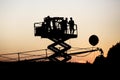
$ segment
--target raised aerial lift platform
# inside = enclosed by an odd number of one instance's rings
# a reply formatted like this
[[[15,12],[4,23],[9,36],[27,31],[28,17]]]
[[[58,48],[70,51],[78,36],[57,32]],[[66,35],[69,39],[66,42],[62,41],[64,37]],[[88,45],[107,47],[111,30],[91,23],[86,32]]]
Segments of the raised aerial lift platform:
[[[67,33],[63,32],[65,31],[61,29],[61,25],[63,20],[64,20],[64,17],[50,17],[49,20],[51,22],[48,23],[44,20],[48,17],[45,17],[43,22],[38,22],[34,23],[34,28],[35,36],[41,36],[41,38],[63,38],[67,37],[72,38],[77,38],[78,33],[77,30],[77,26],[78,25],[74,24],[74,33],[71,34],[70,31],[70,27],[67,23],[67,30],[66,28]]]
[[[64,18],[65,17],[52,17],[48,16],[46,17],[45,17],[43,22],[38,22],[34,23],[34,26],[35,36],[40,36],[42,38],[47,38],[53,41],[54,43],[48,46],[48,49],[52,50],[54,53],[53,55],[49,56],[49,60],[52,61],[60,61],[60,60],[56,58],[59,56],[60,56],[64,58],[62,61],[66,62],[67,61],[72,58],[71,57],[71,56],[66,53],[67,51],[68,50],[72,47],[66,43],[64,42],[67,40],[73,38],[77,38],[78,34],[77,30],[77,26],[72,19],[73,18],[69,18],[71,19],[71,22],[68,22],[66,17],[66,21]],[[54,47],[56,46],[59,45],[64,48],[62,50],[58,48]]]
[[[64,42],[70,39],[77,38],[78,34],[77,26],[72,19],[71,17],[69,21],[67,21],[67,17],[65,20],[64,17],[51,17],[49,16],[45,17],[43,22],[38,22],[34,23],[34,32],[35,36],[40,36],[42,38],[47,38],[54,42],[55,43],[53,43],[49,45],[48,46],[47,48],[54,52],[54,54],[49,56],[50,57],[46,57],[51,61],[60,62],[60,61],[65,62],[71,59],[71,55],[73,55],[85,53],[97,51],[100,51],[102,56],[103,54],[103,52],[101,48],[97,48],[93,49],[94,48],[85,51],[73,53],[67,54],[67,51],[72,47],[68,44]],[[92,46],[98,45],[97,44],[99,40],[97,36],[96,35],[92,35],[91,37],[90,35],[89,42]],[[56,47],[58,45],[62,47],[61,49]],[[62,57],[63,59],[61,60],[57,57]]]

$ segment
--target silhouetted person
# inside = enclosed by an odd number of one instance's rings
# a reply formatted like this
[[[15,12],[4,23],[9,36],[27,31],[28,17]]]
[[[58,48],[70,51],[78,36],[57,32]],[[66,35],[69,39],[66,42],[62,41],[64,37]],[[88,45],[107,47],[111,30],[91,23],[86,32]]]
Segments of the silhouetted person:
[[[68,18],[65,18],[65,26],[64,33],[68,34],[67,33],[67,30]]]
[[[44,29],[45,31],[46,27],[45,22],[42,22],[42,29]]]
[[[52,20],[53,30],[54,30],[58,29],[56,27],[56,23],[55,19]]]
[[[47,16],[44,20],[46,24],[46,26],[48,30],[49,33],[51,30],[51,23],[50,16]]]
[[[74,34],[74,21],[71,16],[70,19],[68,23],[70,28],[70,34]]]
[[[68,18],[65,18],[65,20],[63,19],[61,23],[61,29],[62,33],[67,34],[67,28]]]

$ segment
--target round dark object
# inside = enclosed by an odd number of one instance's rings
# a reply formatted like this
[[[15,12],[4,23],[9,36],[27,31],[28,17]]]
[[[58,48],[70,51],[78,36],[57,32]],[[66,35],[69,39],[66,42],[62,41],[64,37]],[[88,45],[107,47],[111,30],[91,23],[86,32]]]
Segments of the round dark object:
[[[97,45],[99,41],[98,37],[95,35],[91,35],[89,38],[89,43],[93,46]]]

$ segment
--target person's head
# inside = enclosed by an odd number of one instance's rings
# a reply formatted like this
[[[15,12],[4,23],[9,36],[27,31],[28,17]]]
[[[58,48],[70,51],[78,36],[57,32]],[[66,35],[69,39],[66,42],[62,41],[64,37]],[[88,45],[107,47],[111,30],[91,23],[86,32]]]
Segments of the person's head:
[[[68,20],[67,16],[65,19],[66,20]]]
[[[72,20],[72,17],[70,17],[70,20]]]
[[[48,18],[50,18],[49,14],[47,17]]]

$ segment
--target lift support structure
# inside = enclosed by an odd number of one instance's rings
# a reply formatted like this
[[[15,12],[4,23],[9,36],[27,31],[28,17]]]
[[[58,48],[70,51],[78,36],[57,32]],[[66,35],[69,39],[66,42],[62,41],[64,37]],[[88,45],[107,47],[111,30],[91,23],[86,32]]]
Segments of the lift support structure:
[[[47,38],[52,41],[55,42],[49,45],[48,46],[47,48],[55,53],[51,55],[47,58],[51,61],[60,62],[60,61],[65,62],[71,59],[71,57],[68,53],[67,55],[67,52],[71,47],[72,46],[64,42],[72,38],[77,38],[78,35],[77,30],[77,26],[78,25],[74,24],[74,33],[71,34],[70,31],[70,27],[67,23],[66,29],[66,33],[64,29],[63,31],[64,28],[61,28],[66,26],[62,26],[62,23],[64,19],[64,17],[45,17],[43,22],[38,22],[34,23],[34,32],[35,36],[41,36],[41,38]],[[58,57],[62,57],[63,58],[62,60],[58,59]],[[62,49],[60,48],[55,47],[58,46],[58,45],[62,47]]]

